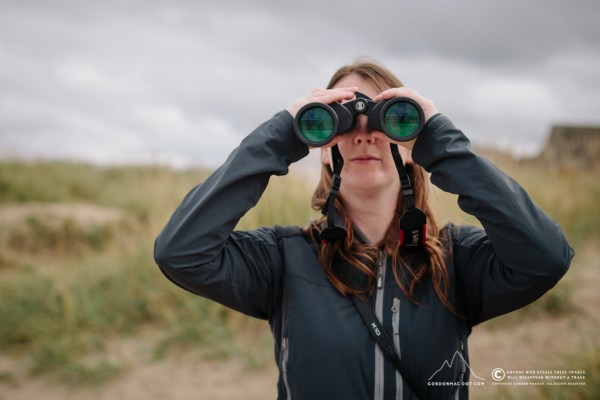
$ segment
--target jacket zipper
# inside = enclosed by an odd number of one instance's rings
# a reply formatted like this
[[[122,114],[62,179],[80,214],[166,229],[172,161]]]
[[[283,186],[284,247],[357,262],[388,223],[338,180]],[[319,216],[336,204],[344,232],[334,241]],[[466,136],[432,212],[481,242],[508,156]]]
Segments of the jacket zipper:
[[[392,315],[392,323],[394,338],[394,343],[397,351],[400,354],[399,328],[399,319],[400,303],[400,299],[394,297],[392,308],[391,307]]]
[[[385,270],[386,256],[384,252],[380,251],[378,259],[377,274],[377,289],[375,295],[375,313],[380,322],[383,320],[384,287],[385,277]],[[385,366],[384,361],[385,359],[382,351],[376,342],[375,345],[375,373],[374,396],[374,400],[383,400],[384,396],[384,370]]]
[[[400,333],[399,329],[400,321],[400,298],[393,298],[393,304],[391,309],[392,313],[392,317],[393,339],[394,345],[399,356],[401,358],[400,343]],[[400,373],[396,371],[396,399],[401,400],[403,397],[403,382]]]
[[[289,355],[289,345],[287,337],[282,337],[281,349],[282,353],[281,358],[281,366],[284,384],[287,396],[287,400],[291,400],[291,394],[288,382],[287,375],[288,369],[287,371],[287,366]]]
[[[381,255],[378,260],[378,264],[377,281],[377,286],[378,290],[383,288],[384,280],[384,276],[383,259]]]

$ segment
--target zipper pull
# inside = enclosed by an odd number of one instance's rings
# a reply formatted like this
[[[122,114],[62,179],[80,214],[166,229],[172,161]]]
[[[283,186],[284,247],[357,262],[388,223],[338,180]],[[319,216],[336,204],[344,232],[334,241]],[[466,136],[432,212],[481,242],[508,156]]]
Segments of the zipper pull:
[[[391,309],[392,313],[396,313],[399,312],[400,304],[400,299],[398,298],[394,298],[393,300],[393,304]]]
[[[384,259],[383,252],[380,251],[378,259],[378,261],[377,284],[377,288],[380,289],[382,288],[384,283],[383,274],[383,267],[384,269],[383,262]]]
[[[392,320],[393,334],[395,335],[399,335],[399,314],[398,314],[400,310],[400,299],[398,298],[394,298],[393,300],[393,304],[391,310],[393,314],[392,316]]]

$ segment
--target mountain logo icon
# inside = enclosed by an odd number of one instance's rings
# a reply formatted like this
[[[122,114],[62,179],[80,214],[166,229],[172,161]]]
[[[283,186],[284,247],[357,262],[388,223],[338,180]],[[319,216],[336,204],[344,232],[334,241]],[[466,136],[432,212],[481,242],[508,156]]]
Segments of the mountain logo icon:
[[[457,350],[450,361],[446,360],[442,363],[441,367],[432,374],[432,376],[427,380],[430,381],[439,373],[445,368],[451,369],[455,362],[462,362],[465,367],[470,371],[471,376],[477,379],[484,381],[485,379],[476,375],[467,362],[463,357],[461,353]]]

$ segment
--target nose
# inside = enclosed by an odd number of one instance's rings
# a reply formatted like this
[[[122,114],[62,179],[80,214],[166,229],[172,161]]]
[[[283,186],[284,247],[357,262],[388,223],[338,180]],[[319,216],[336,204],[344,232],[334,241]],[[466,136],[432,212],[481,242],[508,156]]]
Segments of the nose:
[[[370,129],[368,122],[368,117],[364,115],[360,115],[356,117],[354,129],[351,132],[352,136],[352,140],[354,144],[363,144],[361,143],[374,144],[375,142],[375,137]]]

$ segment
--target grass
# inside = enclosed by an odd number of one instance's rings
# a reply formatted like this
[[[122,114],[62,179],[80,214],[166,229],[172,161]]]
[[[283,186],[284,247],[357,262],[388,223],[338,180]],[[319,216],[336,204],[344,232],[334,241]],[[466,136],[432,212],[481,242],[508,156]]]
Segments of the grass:
[[[550,386],[541,387],[539,393],[541,398],[551,400],[593,400],[598,399],[600,392],[600,348],[590,344],[582,346],[577,357],[570,360],[572,364],[582,366],[578,369],[585,371],[585,381],[586,385],[581,387],[563,386],[552,387]]]
[[[268,328],[265,323],[244,317],[219,305],[185,292],[166,280],[155,265],[152,256],[153,240],[186,192],[208,175],[204,170],[178,171],[162,167],[124,167],[102,168],[84,164],[49,162],[6,162],[0,164],[0,210],[10,213],[11,207],[26,204],[94,205],[100,210],[117,210],[122,217],[90,224],[77,215],[27,215],[10,223],[0,222],[0,352],[30,358],[33,374],[51,374],[64,381],[86,384],[99,384],[119,375],[126,368],[102,356],[111,340],[136,335],[146,326],[162,333],[156,345],[154,356],[160,358],[180,348],[202,348],[206,357],[241,356],[250,365],[259,365],[272,358]],[[576,247],[588,241],[598,241],[597,229],[600,225],[600,185],[595,171],[583,172],[543,170],[509,163],[503,167],[525,186],[536,202],[561,224],[570,240]],[[273,178],[258,206],[251,210],[239,224],[240,230],[263,226],[294,224],[302,225],[317,214],[309,207],[312,185],[296,170],[290,177]],[[571,300],[574,286],[562,283],[539,301],[512,316],[511,324],[562,315],[576,307]],[[441,208],[440,219],[458,222],[476,222],[458,211],[454,196],[436,192],[436,201]],[[589,367],[592,385],[598,385],[598,361],[600,352],[595,348],[581,353],[590,356]],[[12,379],[10,374],[0,370],[4,380]]]
[[[115,234],[116,227],[106,225],[86,227],[69,218],[52,221],[51,218],[28,217],[19,225],[10,230],[6,236],[7,245],[12,251],[31,254],[46,254],[53,253],[82,255],[89,251],[102,251],[112,239]]]
[[[26,204],[71,204],[90,203],[98,206],[122,211],[123,218],[87,225],[74,217],[47,214],[27,216],[0,226],[0,325],[0,351],[18,355],[29,355],[32,360],[31,372],[38,374],[51,371],[62,380],[94,383],[113,377],[121,369],[102,358],[94,365],[85,362],[86,355],[105,351],[107,339],[136,334],[142,326],[152,325],[164,333],[156,348],[155,356],[160,357],[175,348],[183,346],[204,346],[207,358],[241,353],[251,364],[257,364],[263,356],[234,338],[233,329],[242,325],[265,336],[264,324],[256,324],[217,304],[187,293],[168,282],[155,266],[152,256],[153,239],[188,189],[208,176],[206,171],[176,171],[164,168],[100,168],[81,164],[59,163],[10,163],[0,164],[0,205],[9,215],[12,206]],[[283,201],[286,207],[256,207],[241,221],[240,228],[251,228],[265,221],[283,224],[303,224],[309,220],[308,192],[298,178],[292,185],[280,178],[275,178],[263,197],[273,204]]]

